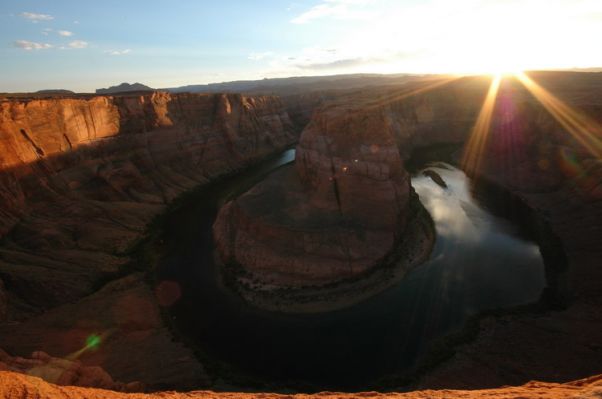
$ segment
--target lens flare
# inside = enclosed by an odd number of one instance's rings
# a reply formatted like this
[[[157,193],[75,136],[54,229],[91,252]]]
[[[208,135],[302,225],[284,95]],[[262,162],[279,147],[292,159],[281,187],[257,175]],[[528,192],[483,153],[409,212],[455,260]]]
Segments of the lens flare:
[[[482,158],[489,136],[490,127],[497,96],[499,90],[501,79],[501,75],[497,75],[493,78],[484,102],[472,131],[464,152],[462,160],[463,169],[470,174],[479,170],[482,162]]]
[[[429,81],[418,87],[412,88],[412,89],[399,92],[378,99],[367,107],[365,109],[374,109],[391,103],[397,101],[404,99],[430,91],[448,84],[460,78],[457,76],[449,76],[447,77],[439,78]]]
[[[592,155],[598,159],[602,159],[602,127],[595,121],[586,115],[575,110],[553,95],[534,81],[524,73],[517,73],[517,78],[546,109],[566,130],[570,134]]]
[[[102,342],[114,332],[114,330],[109,330],[101,334],[94,333],[87,336],[84,343],[83,347],[77,351],[72,353],[69,356],[65,357],[70,360],[75,360],[82,356],[85,352],[94,351],[99,349]]]
[[[89,336],[88,336],[86,340],[86,348],[89,349],[97,349],[100,345],[102,341],[102,339],[99,335],[93,334]]]

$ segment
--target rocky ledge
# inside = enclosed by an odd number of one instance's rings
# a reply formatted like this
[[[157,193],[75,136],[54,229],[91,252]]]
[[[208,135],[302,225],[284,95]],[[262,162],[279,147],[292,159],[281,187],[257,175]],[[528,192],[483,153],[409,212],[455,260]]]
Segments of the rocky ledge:
[[[10,399],[84,399],[235,399],[310,399],[314,398],[329,399],[363,399],[367,398],[384,399],[473,399],[481,398],[502,399],[592,399],[599,398],[602,394],[602,376],[595,376],[585,379],[561,384],[533,381],[521,386],[507,386],[495,389],[483,390],[428,390],[400,393],[361,392],[354,393],[323,392],[316,394],[299,394],[291,395],[268,393],[217,392],[205,391],[181,392],[168,391],[151,394],[135,393],[123,393],[98,389],[75,387],[60,387],[46,382],[34,377],[8,372],[0,372],[0,396]]]
[[[127,384],[114,381],[110,375],[100,367],[96,366],[85,366],[76,359],[64,359],[52,357],[45,352],[37,351],[32,353],[31,358],[13,357],[0,349],[0,371],[12,371],[40,378],[45,381],[64,386],[74,386],[98,388],[106,389],[116,391],[135,392],[144,391],[143,385],[138,382],[131,382]]]

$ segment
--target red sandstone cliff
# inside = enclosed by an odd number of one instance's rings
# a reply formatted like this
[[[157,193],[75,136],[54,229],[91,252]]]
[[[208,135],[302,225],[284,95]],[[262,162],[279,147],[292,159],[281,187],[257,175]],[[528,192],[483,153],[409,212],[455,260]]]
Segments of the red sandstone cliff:
[[[129,96],[51,99],[7,100],[0,103],[0,233],[7,240],[0,251],[0,276],[8,287],[15,316],[31,308],[48,307],[74,299],[91,292],[91,285],[105,274],[117,271],[125,259],[118,256],[139,236],[150,219],[179,194],[294,143],[293,127],[279,100],[273,97],[245,97],[238,95],[174,95],[159,93]]]
[[[244,195],[223,207],[214,225],[214,236],[218,250],[224,262],[238,264],[258,279],[279,286],[297,287],[307,285],[322,285],[354,277],[372,269],[390,254],[405,232],[409,211],[410,191],[409,176],[403,167],[395,137],[370,111],[354,113],[343,112],[326,106],[317,111],[303,132],[296,152],[295,169],[278,171]]]
[[[64,356],[81,348],[87,335],[95,331],[112,331],[102,354],[86,353],[86,361],[96,365],[106,365],[111,374],[129,381],[139,379],[140,375],[159,383],[199,383],[203,373],[190,351],[173,342],[171,335],[162,324],[153,292],[137,277],[94,293],[102,282],[115,276],[129,260],[125,251],[142,235],[148,222],[179,194],[282,150],[296,141],[296,129],[279,99],[275,97],[210,94],[171,94],[156,92],[113,96],[81,96],[41,98],[3,98],[0,102],[0,318],[0,346],[14,354],[28,355],[33,345],[56,356]],[[180,359],[171,371],[160,376],[165,358]],[[30,318],[46,309],[53,309],[40,317]],[[123,313],[133,306],[133,315]]]
[[[222,208],[214,226],[214,234],[219,253],[226,264],[237,264],[260,280],[284,286],[320,285],[342,280],[373,270],[386,258],[403,239],[409,214],[410,183],[402,162],[416,147],[444,142],[462,142],[470,131],[489,83],[486,79],[466,79],[451,85],[451,79],[428,79],[397,87],[381,87],[355,91],[339,92],[337,97],[302,97],[297,105],[300,110],[314,101],[318,104],[301,136],[296,155],[295,171],[280,171],[238,199]],[[407,241],[416,237],[406,235]]]

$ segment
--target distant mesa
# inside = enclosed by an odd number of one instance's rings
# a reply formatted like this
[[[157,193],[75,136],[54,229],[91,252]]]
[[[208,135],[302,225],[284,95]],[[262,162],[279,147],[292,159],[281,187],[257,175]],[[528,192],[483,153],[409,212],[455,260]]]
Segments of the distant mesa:
[[[137,82],[133,84],[125,83],[125,82],[116,86],[112,86],[108,88],[97,89],[95,94],[111,94],[129,92],[148,91],[152,91],[156,89],[150,87],[143,84]]]
[[[67,95],[76,94],[73,91],[64,89],[47,89],[43,90],[40,90],[35,93],[38,94],[50,94],[63,95]]]
[[[389,75],[373,74],[346,74],[348,75],[324,76],[305,76],[282,78],[266,78],[259,80],[245,80],[174,87],[164,89],[173,93],[187,92],[196,93],[209,93],[222,92],[275,94],[284,96],[318,91],[361,88],[368,86],[375,86],[397,84],[403,84],[420,76],[409,74],[393,74]]]

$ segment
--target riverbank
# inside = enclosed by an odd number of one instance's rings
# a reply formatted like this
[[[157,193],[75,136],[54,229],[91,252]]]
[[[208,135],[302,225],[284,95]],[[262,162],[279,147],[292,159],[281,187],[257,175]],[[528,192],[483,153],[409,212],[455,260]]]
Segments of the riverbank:
[[[351,337],[364,329],[379,334],[399,336],[393,342],[385,341],[389,353],[405,343],[403,336],[410,332],[396,333],[391,329],[389,317],[397,314],[401,323],[423,317],[431,318],[429,309],[411,309],[412,303],[429,303],[424,297],[428,292],[443,293],[436,285],[428,289],[420,282],[424,280],[420,265],[411,272],[414,287],[409,290],[406,284],[398,289],[382,290],[383,295],[368,293],[367,297],[331,312],[317,312],[313,309],[285,314],[275,309],[268,310],[250,303],[222,285],[217,292],[209,282],[219,278],[220,267],[214,264],[214,256],[208,264],[205,253],[214,250],[213,246],[202,244],[208,239],[217,209],[223,202],[257,184],[258,179],[241,177],[233,184],[212,188],[202,203],[191,204],[172,220],[166,234],[174,244],[173,253],[164,260],[166,271],[179,269],[188,270],[177,274],[178,281],[190,287],[189,304],[172,309],[176,330],[187,337],[185,341],[217,365],[215,375],[239,389],[246,387],[275,391],[294,389],[306,392],[316,392],[322,389],[353,389],[328,385],[331,381],[308,383],[300,377],[296,379],[278,375],[272,376],[265,370],[259,372],[254,363],[280,364],[282,370],[287,370],[294,362],[298,368],[311,368],[306,359],[311,350],[296,351],[298,337],[305,344],[302,337],[319,333],[313,340],[314,350],[321,345],[318,341],[331,339],[334,349],[321,351],[325,363],[336,362],[341,353],[353,353],[368,342],[375,342],[372,338],[353,341]],[[386,389],[415,382],[415,378],[407,379],[407,373],[401,373],[385,384],[361,380],[362,384],[380,389]],[[464,343],[471,336],[465,335],[462,340],[450,341],[444,352],[430,358],[436,364],[447,359],[453,345]],[[460,171],[448,165],[437,163],[443,172],[463,175]],[[382,283],[388,287],[405,280],[403,272],[398,280],[383,278]],[[442,190],[442,195],[453,195],[457,185],[449,180],[450,190]],[[351,291],[351,298],[342,296],[336,305],[341,305],[357,296]],[[361,361],[363,355],[358,354],[349,362]],[[384,354],[378,361],[385,363],[388,355]],[[376,359],[365,359],[365,364],[372,364]],[[431,182],[432,189],[441,189],[435,183]],[[345,329],[346,325],[354,325],[353,330]],[[328,334],[320,335],[324,328],[328,329]],[[538,297],[540,289],[536,288],[534,296]],[[336,356],[329,360],[330,352]],[[399,359],[407,358],[400,354]]]
[[[597,266],[602,254],[598,239],[602,213],[597,200],[583,195],[576,184],[568,182],[551,190],[545,185],[539,188],[537,178],[532,185],[522,187],[504,170],[488,169],[473,177],[475,184],[491,194],[487,199],[506,204],[502,217],[518,218],[531,221],[530,234],[536,237],[546,264],[547,286],[538,301],[529,305],[483,313],[474,317],[463,329],[436,344],[428,359],[412,377],[397,381],[397,385],[408,386],[412,389],[441,388],[488,388],[506,384],[520,384],[530,380],[565,381],[584,377],[602,371],[601,348],[597,343],[602,341],[602,305],[599,293],[599,283],[602,279],[602,271]],[[451,160],[457,163],[461,154],[458,150]]]
[[[84,366],[100,366],[115,379],[128,383],[134,381],[141,382],[148,390],[183,389],[195,389],[212,386],[215,382],[205,366],[206,357],[186,342],[173,327],[171,317],[166,310],[167,304],[157,288],[156,268],[166,249],[162,235],[165,220],[184,205],[199,198],[211,187],[244,171],[251,170],[280,157],[286,147],[254,161],[250,161],[180,194],[151,219],[144,230],[123,254],[124,263],[120,270],[97,281],[93,293],[77,301],[56,307],[39,316],[25,321],[0,324],[2,347],[13,355],[27,357],[37,351],[43,351],[60,358],[76,355]],[[104,337],[96,348],[86,348],[87,339],[94,334]],[[171,359],[167,368],[165,359]]]
[[[414,191],[410,203],[410,215],[405,232],[381,264],[368,272],[350,279],[345,279],[325,286],[282,287],[258,282],[240,266],[221,262],[216,253],[215,260],[220,272],[220,283],[227,289],[233,290],[247,302],[264,310],[285,313],[325,313],[345,308],[361,302],[385,290],[401,280],[408,272],[428,259],[434,245],[436,236],[432,219]]]

